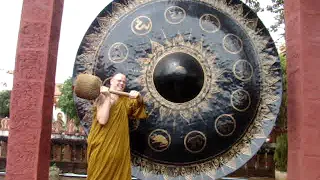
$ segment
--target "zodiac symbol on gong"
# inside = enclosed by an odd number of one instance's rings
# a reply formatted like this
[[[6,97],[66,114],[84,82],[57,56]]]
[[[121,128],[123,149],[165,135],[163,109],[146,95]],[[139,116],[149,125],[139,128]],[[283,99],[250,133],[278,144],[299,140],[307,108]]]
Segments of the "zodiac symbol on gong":
[[[182,22],[185,18],[186,17],[186,13],[184,9],[178,6],[172,6],[168,8],[167,8],[164,14],[164,16],[167,22],[171,24],[178,24]]]
[[[138,35],[145,35],[149,33],[151,31],[152,27],[152,22],[150,18],[146,16],[140,16],[136,18],[132,21],[131,26],[131,28],[134,33]]]
[[[128,49],[126,45],[120,42],[116,42],[118,43],[114,43],[110,48],[108,52],[108,56],[110,60],[116,63],[122,62],[123,61],[127,59],[129,53]]]
[[[233,34],[227,34],[223,39],[223,46],[226,51],[232,54],[236,54],[240,52],[242,50],[243,46],[242,40],[237,36]]]
[[[251,103],[251,99],[249,93],[246,91],[242,89],[235,90],[237,91],[232,92],[231,97],[231,103],[232,107],[238,111],[242,112],[248,109]]]
[[[197,131],[191,131],[185,136],[184,141],[185,148],[190,152],[193,153],[198,153],[202,151],[205,148],[206,144],[206,137],[203,132]]]
[[[200,24],[201,29],[209,33],[213,33],[219,30],[221,25],[219,19],[215,16],[211,14],[205,14],[201,16],[199,22],[199,26]]]
[[[150,148],[157,152],[161,152],[165,150],[170,146],[171,142],[171,137],[166,130],[161,129],[157,129],[153,131],[149,134],[148,140],[148,144]]]
[[[242,81],[247,81],[251,79],[253,72],[253,68],[251,64],[246,60],[239,60],[234,64],[233,68],[233,72],[236,78]]]
[[[232,135],[236,127],[236,122],[232,115],[224,114],[222,115],[220,115],[215,121],[215,128],[217,133],[222,136],[228,136]]]

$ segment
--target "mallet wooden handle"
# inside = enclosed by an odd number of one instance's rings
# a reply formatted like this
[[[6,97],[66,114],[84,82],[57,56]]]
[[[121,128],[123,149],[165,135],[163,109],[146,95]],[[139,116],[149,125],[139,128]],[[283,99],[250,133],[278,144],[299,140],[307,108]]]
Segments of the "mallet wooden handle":
[[[129,93],[126,92],[113,90],[109,89],[109,92],[114,94],[126,96],[129,96]]]

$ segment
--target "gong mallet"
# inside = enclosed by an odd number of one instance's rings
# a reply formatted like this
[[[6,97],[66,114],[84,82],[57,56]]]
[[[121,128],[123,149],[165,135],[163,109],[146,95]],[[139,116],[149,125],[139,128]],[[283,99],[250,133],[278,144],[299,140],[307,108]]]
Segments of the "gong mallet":
[[[89,100],[93,100],[97,98],[100,94],[100,87],[103,86],[104,82],[102,82],[100,78],[94,75],[88,74],[79,74],[76,79],[74,85],[74,91],[77,97]],[[120,91],[113,90],[109,89],[109,92],[115,94],[125,96],[129,96],[129,93]]]

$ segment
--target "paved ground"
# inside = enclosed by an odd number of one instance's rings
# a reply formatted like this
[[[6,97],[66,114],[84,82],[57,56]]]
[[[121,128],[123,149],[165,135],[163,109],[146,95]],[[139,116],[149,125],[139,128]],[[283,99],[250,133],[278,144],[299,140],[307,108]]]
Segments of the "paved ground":
[[[236,179],[243,180],[241,179],[246,180],[274,180],[274,178],[260,177],[252,177],[248,178],[223,178],[218,180],[238,180]]]
[[[274,178],[269,178],[255,177],[251,177],[253,178],[248,178],[248,180],[274,180]],[[59,180],[85,180],[85,178],[75,178],[65,177],[61,177],[61,179]],[[4,180],[4,176],[0,176],[0,180]],[[237,180],[235,179],[234,179],[232,180]]]
[[[248,180],[274,180],[274,178],[270,178],[256,177],[251,177],[253,178],[248,178]],[[65,177],[61,178],[61,180],[85,180],[85,178],[72,178]],[[236,180],[235,178],[234,180]]]

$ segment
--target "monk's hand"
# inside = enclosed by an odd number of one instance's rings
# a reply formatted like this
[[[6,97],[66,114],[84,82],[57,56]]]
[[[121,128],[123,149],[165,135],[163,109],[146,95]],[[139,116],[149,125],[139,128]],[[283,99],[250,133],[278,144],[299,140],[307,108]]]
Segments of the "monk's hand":
[[[140,102],[142,102],[142,97],[140,93],[140,92],[133,90],[132,89],[129,93],[129,98],[135,98]]]
[[[138,91],[132,90],[129,92],[129,97],[132,98],[136,98],[140,96],[140,93]]]
[[[110,95],[109,88],[105,86],[101,86],[100,89],[100,93],[107,97]]]

